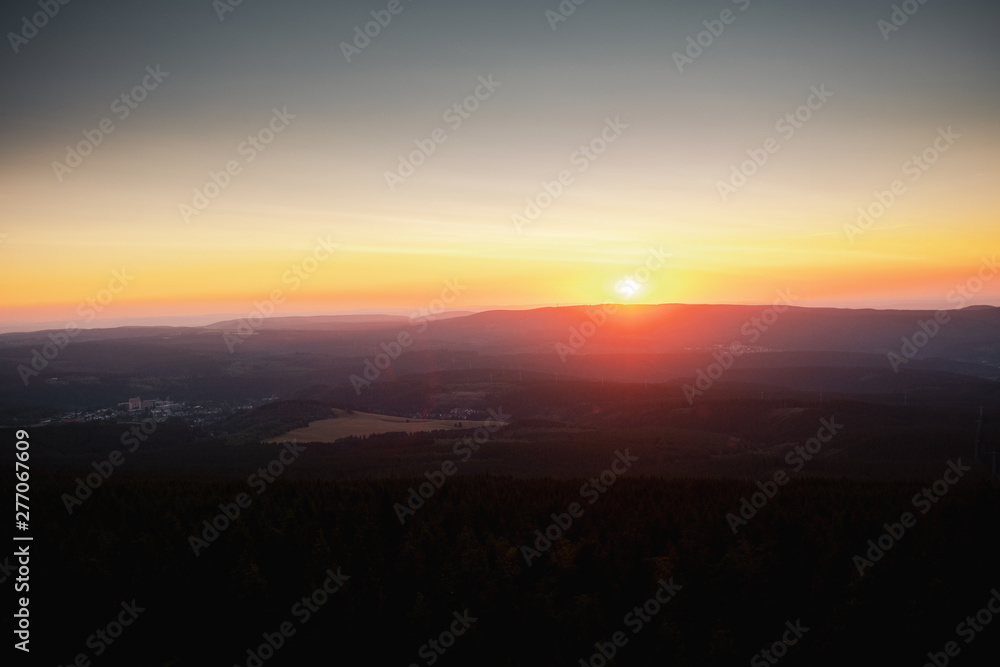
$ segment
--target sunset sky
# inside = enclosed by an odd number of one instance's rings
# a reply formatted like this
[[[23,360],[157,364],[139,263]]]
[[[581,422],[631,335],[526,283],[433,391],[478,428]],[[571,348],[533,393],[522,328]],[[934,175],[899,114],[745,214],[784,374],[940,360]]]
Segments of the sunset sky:
[[[802,305],[950,307],[947,296],[999,250],[1000,110],[1000,6],[971,0],[928,0],[892,30],[893,3],[868,0],[587,1],[557,22],[559,1],[420,0],[344,2],[246,0],[219,16],[222,0],[70,2],[35,30],[38,1],[14,0],[2,8],[4,104],[0,108],[0,324],[75,321],[96,327],[139,317],[245,314],[280,289],[279,313],[410,312],[426,306],[457,282],[462,287],[449,305],[456,309],[607,302],[770,303],[779,289],[792,289]],[[80,306],[112,286],[117,291],[92,322],[81,322]],[[879,212],[878,191],[895,199],[866,231],[857,226],[859,208]],[[355,28],[375,20],[370,12],[392,19],[358,49]],[[420,144],[434,147],[404,179],[390,177]],[[1000,280],[985,283],[970,303],[1000,305]],[[204,192],[213,172],[226,184],[198,211],[195,190]],[[751,156],[766,156],[744,183],[731,177]],[[339,245],[329,257],[317,240]]]

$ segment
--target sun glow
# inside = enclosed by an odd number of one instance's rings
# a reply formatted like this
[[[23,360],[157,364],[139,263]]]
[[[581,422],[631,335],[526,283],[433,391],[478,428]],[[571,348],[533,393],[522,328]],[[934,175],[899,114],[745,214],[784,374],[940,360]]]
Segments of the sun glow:
[[[636,281],[629,277],[622,280],[616,285],[616,291],[627,299],[629,299],[634,296],[639,292],[640,286]]]

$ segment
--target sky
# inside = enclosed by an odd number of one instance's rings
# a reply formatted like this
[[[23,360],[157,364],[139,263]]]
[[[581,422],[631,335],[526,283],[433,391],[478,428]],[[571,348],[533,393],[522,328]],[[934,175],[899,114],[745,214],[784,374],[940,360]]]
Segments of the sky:
[[[6,329],[47,321],[99,327],[143,318],[176,323],[268,310],[281,315],[348,312],[412,312],[438,304],[454,309],[607,303],[770,303],[788,289],[802,306],[947,308],[1000,302],[1000,280],[989,281],[1000,234],[996,204],[1000,156],[999,6],[981,1],[788,0],[491,2],[480,0],[319,1],[205,0],[53,3],[11,0],[0,11],[3,103],[0,107],[0,323]]]

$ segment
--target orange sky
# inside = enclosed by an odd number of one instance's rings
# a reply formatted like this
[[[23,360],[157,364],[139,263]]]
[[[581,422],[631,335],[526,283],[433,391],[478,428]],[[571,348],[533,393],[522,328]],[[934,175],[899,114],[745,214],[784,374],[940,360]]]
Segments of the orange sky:
[[[411,12],[412,28],[384,35],[352,63],[343,61],[329,27],[354,25],[336,6],[315,5],[324,18],[276,26],[266,10],[246,11],[223,27],[195,22],[189,41],[178,45],[173,28],[157,28],[139,45],[111,29],[117,18],[96,11],[89,24],[57,28],[81,39],[96,29],[108,48],[98,53],[43,36],[0,68],[23,88],[6,106],[0,171],[0,328],[80,319],[80,305],[103,294],[117,269],[133,275],[87,326],[139,317],[246,313],[275,290],[282,290],[281,313],[410,310],[428,306],[453,279],[465,286],[447,306],[455,309],[606,302],[768,303],[777,289],[791,289],[807,305],[945,307],[956,284],[967,281],[1000,246],[996,210],[1000,137],[996,113],[995,46],[986,21],[945,12],[885,41],[860,5],[822,15],[783,13],[776,22],[749,3],[746,15],[683,73],[669,54],[704,17],[699,6],[590,8],[554,34],[535,7],[516,3],[484,9],[490,18],[432,8]],[[125,119],[109,103],[144,80],[154,64],[169,73]],[[107,116],[114,128],[69,172],[56,167]],[[287,275],[313,254],[320,238],[339,244],[336,253],[296,280]],[[387,186],[387,174],[428,144],[434,147],[402,182]],[[851,229],[861,208],[877,211],[895,184],[894,200],[863,234]],[[652,248],[670,257],[627,291],[619,289],[649,259]],[[236,167],[203,210],[186,212],[230,164]],[[983,285],[968,302],[1000,304],[999,279]],[[248,151],[250,137],[268,141]],[[171,26],[189,25],[170,13]]]

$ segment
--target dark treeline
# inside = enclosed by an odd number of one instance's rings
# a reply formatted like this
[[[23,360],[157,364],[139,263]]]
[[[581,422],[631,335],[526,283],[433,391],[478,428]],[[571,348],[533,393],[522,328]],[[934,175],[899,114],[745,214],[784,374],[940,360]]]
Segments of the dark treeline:
[[[33,654],[55,664],[68,664],[83,651],[98,665],[247,665],[247,651],[288,620],[297,630],[265,665],[340,664],[429,664],[420,647],[449,628],[455,611],[478,619],[439,660],[442,665],[577,665],[620,630],[629,638],[613,665],[741,665],[782,637],[787,621],[810,629],[782,660],[782,665],[921,664],[949,640],[961,643],[963,665],[981,664],[1000,647],[1000,627],[987,628],[967,646],[956,634],[956,624],[983,607],[999,582],[1000,488],[976,476],[963,479],[923,516],[910,500],[927,482],[792,479],[735,536],[725,519],[756,486],[739,480],[669,480],[623,475],[591,505],[580,491],[586,480],[461,476],[450,478],[402,526],[394,509],[425,478],[331,481],[278,479],[259,494],[242,482],[202,482],[116,476],[69,516],[58,497],[73,485],[71,475],[41,473],[34,479]],[[121,602],[134,600],[147,611],[97,658],[87,638],[116,617]],[[853,560],[908,510],[918,521],[861,577]],[[521,550],[574,502],[582,503],[582,515],[528,567]],[[244,492],[253,502],[195,557],[188,539]],[[683,589],[636,633],[623,619],[670,578]],[[351,579],[305,622],[293,605],[322,585],[327,570],[339,568]]]
[[[332,410],[330,405],[314,401],[300,400],[296,401],[279,401],[261,406],[250,411],[237,412],[211,427],[211,431],[216,435],[228,435],[227,440],[229,444],[255,443],[263,439],[278,436],[288,431],[307,426],[312,421],[335,418],[336,414]]]

